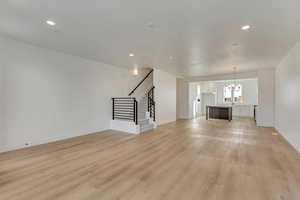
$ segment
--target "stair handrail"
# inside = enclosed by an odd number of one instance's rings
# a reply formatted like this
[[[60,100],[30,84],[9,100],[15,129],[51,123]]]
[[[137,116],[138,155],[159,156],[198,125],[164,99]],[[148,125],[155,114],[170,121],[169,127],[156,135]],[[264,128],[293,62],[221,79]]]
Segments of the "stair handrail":
[[[153,71],[153,69],[151,69],[151,70],[138,84],[128,95],[129,96],[131,96],[142,83],[148,78]]]

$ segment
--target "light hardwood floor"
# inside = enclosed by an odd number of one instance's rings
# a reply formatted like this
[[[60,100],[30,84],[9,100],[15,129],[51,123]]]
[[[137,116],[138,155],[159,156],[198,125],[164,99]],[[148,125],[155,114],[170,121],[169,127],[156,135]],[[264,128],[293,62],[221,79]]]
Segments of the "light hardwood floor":
[[[216,120],[207,121],[203,118],[192,120],[182,120],[161,126],[155,130],[136,136],[113,131],[107,131],[21,150],[0,154],[0,199],[11,200],[17,199],[24,200],[46,199],[51,200],[76,200],[80,199],[99,200],[115,199],[140,200],[180,200],[292,200],[300,200],[300,156],[280,135],[271,135],[275,131],[270,128],[259,128],[255,126],[253,121],[249,119],[235,119],[230,123],[226,121]]]

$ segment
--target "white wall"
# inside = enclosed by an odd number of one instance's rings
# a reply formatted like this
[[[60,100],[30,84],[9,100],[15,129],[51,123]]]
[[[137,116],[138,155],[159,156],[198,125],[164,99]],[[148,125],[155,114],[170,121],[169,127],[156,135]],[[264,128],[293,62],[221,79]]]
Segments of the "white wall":
[[[243,88],[243,93],[244,99],[243,104],[257,105],[258,103],[258,80],[256,79],[246,79],[248,80],[243,80],[241,81]]]
[[[161,70],[155,69],[154,68],[153,81],[155,88],[156,113],[156,121],[158,125],[159,125],[177,120],[176,119],[176,76],[170,74]]]
[[[258,99],[258,105],[259,103],[257,114],[257,125],[260,126],[270,127],[274,127],[275,102],[275,73],[274,69],[266,69],[262,70],[258,70],[258,93],[259,94]]]
[[[177,98],[177,102],[176,100],[177,108],[177,118],[180,119],[185,119],[190,118],[189,113],[189,83],[183,79],[179,78],[177,80],[177,94],[176,92]]]
[[[4,145],[4,138],[3,121],[3,99],[4,95],[3,91],[4,87],[4,69],[2,61],[1,63],[2,58],[1,53],[0,54],[0,153],[1,151],[1,147],[5,146]],[[0,52],[1,52],[5,51],[4,50],[4,48],[1,44],[0,47]],[[0,45],[1,43],[1,37],[0,39]]]
[[[1,135],[0,151],[24,147],[24,143],[38,144],[70,137],[101,131],[109,128],[111,116],[111,97],[118,96],[127,96],[129,92],[141,77],[137,76],[131,76],[129,70],[123,69],[97,62],[33,46],[6,38],[0,37],[0,82],[1,102],[2,108],[0,117],[2,126]]]
[[[299,115],[300,111],[300,52],[300,41],[288,54],[278,67],[276,71],[276,109],[275,126],[286,139],[300,152],[300,119]]]

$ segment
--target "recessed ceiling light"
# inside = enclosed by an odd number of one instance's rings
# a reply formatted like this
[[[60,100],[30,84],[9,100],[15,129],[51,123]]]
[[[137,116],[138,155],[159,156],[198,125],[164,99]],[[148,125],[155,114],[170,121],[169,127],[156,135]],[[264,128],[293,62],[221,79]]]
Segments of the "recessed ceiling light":
[[[251,26],[249,25],[244,25],[246,26],[242,26],[241,29],[242,30],[247,30],[251,28]]]
[[[55,26],[56,24],[54,21],[48,20],[47,19],[46,23],[51,26]]]
[[[129,56],[132,57],[135,55],[132,53],[130,53]]]

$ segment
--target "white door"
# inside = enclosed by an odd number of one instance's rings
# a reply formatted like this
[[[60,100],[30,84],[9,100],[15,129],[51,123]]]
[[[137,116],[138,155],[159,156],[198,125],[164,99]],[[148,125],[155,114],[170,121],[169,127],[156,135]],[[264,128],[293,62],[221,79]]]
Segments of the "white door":
[[[202,115],[201,110],[201,102],[200,98],[193,101],[193,116],[194,118],[199,117]]]

